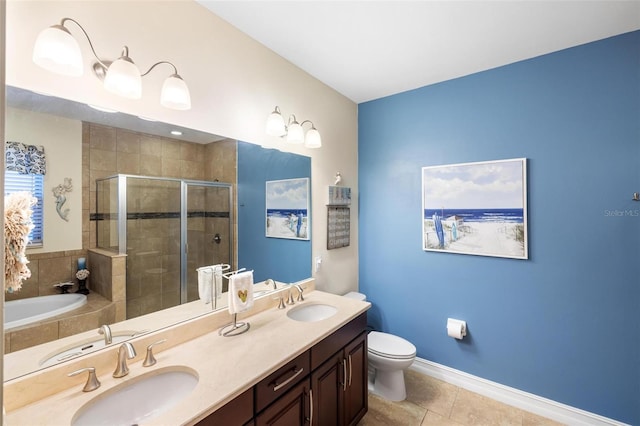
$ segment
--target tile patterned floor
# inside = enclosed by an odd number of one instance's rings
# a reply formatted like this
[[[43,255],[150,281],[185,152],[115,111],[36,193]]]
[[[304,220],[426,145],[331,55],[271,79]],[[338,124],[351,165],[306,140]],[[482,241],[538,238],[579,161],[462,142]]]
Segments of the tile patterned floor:
[[[357,426],[389,426],[393,425],[412,426],[450,426],[473,425],[491,426],[495,425],[524,426],[559,426],[559,423],[513,407],[411,370],[406,370],[405,375],[407,390],[407,400],[400,402],[389,402],[370,393],[369,398],[369,411]]]

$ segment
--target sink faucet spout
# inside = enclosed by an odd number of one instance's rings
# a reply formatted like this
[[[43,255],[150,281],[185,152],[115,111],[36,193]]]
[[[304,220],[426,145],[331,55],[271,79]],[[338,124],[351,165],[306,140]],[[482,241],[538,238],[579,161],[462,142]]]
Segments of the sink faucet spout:
[[[114,370],[113,377],[116,378],[120,378],[125,376],[129,373],[129,369],[127,365],[127,359],[133,359],[137,355],[134,346],[129,342],[125,342],[118,348],[118,359],[115,371]]]
[[[112,342],[112,335],[110,327],[106,324],[104,324],[99,328],[98,333],[104,335],[105,341],[105,345],[110,345]]]

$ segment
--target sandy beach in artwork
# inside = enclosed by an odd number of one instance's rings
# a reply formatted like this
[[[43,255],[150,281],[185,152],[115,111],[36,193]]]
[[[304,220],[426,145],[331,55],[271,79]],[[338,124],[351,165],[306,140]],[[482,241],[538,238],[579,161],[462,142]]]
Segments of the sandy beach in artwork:
[[[444,248],[440,248],[433,224],[433,220],[425,219],[425,227],[427,231],[425,249],[431,249],[462,253],[515,257],[524,257],[524,245],[522,231],[522,224],[505,222],[465,222],[463,227],[457,231],[457,239],[453,242],[453,236],[450,228],[444,226],[445,242]]]
[[[286,217],[274,216],[268,216],[267,227],[267,236],[285,238],[294,238],[307,239],[307,221],[304,217],[300,230],[300,235],[296,236],[297,226],[297,217],[294,221],[294,225],[292,230],[290,219]]]

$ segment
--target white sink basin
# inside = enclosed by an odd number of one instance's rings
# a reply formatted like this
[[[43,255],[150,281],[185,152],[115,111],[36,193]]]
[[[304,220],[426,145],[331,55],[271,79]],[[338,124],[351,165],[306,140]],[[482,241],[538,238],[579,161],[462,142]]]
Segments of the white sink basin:
[[[198,376],[196,372],[188,367],[174,366],[156,370],[127,381],[109,390],[93,399],[79,409],[73,417],[71,426],[92,425],[103,425],[108,426],[137,424],[163,413],[179,402],[193,390],[198,382]]]
[[[338,310],[333,306],[325,304],[307,304],[292,308],[292,309],[287,312],[287,316],[293,320],[305,322],[314,322],[326,319],[336,314]]]

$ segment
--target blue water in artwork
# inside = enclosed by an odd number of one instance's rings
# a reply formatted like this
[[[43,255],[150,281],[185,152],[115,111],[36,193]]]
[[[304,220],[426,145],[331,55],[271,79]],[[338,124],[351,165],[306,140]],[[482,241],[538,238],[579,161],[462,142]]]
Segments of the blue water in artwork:
[[[301,211],[303,217],[307,218],[307,209],[267,209],[267,217],[280,217],[284,218],[289,217],[292,215],[297,216]]]
[[[424,209],[424,219],[431,219],[435,213],[437,214],[445,219],[452,216],[459,216],[466,222],[496,222],[523,223],[524,215],[524,209],[518,208],[496,208],[492,209]]]

